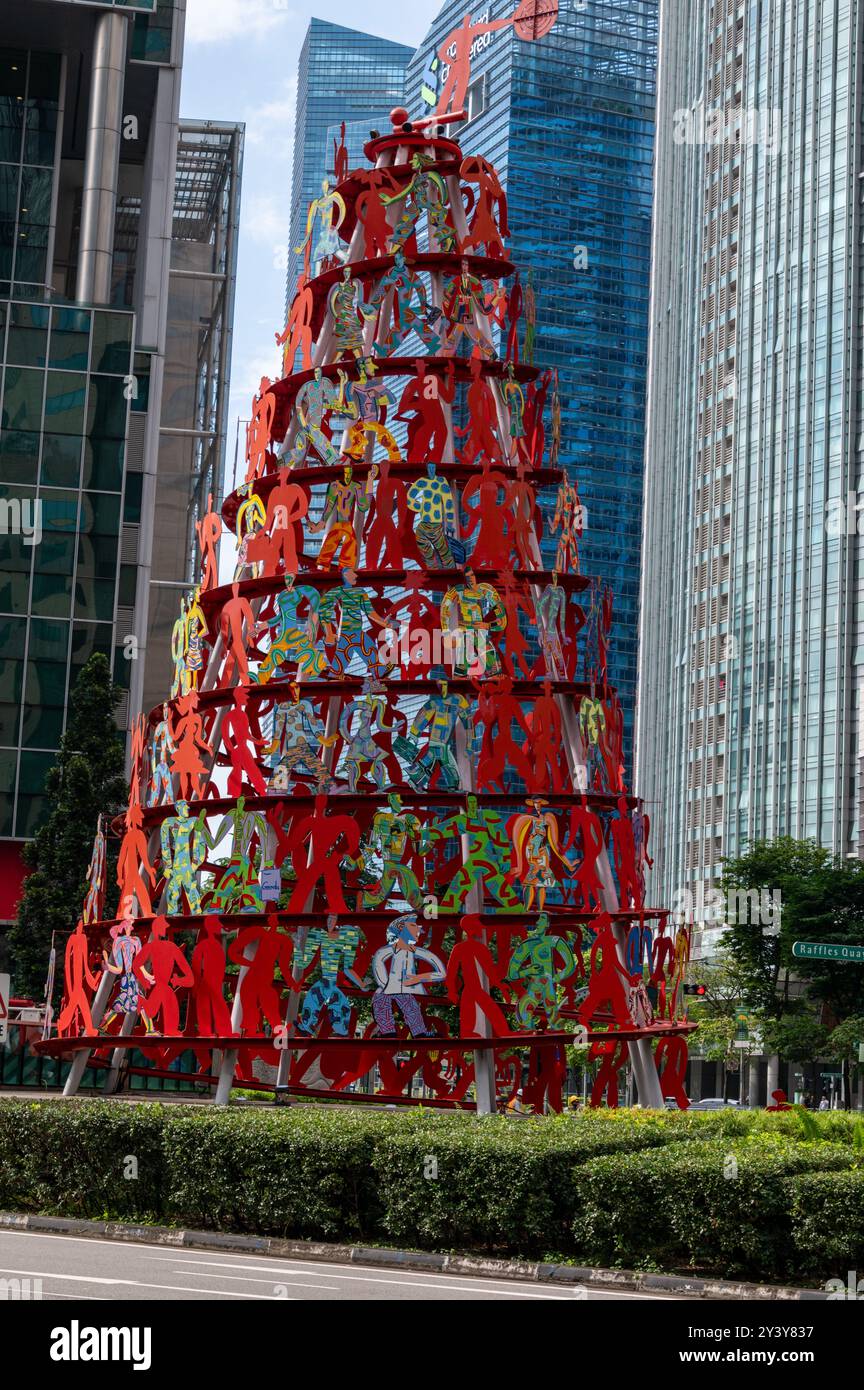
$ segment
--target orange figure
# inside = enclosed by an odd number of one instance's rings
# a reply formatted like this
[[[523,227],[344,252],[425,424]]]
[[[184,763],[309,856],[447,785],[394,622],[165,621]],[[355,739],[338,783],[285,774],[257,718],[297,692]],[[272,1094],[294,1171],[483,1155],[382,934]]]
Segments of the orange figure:
[[[137,899],[141,915],[149,917],[152,913],[151,899],[144,875],[150,879],[151,886],[155,885],[156,869],[149,861],[147,851],[147,841],[142,829],[143,815],[140,804],[134,803],[127,810],[125,821],[126,829],[118,858],[117,881],[120,888],[120,911],[127,911],[133,897]]]
[[[277,485],[270,493],[267,505],[267,528],[269,543],[264,570],[265,575],[274,575],[281,572],[296,575],[299,567],[297,545],[297,527],[301,527],[300,535],[302,541],[302,523],[308,512],[309,500],[306,490],[298,484],[289,481],[290,473],[289,468],[280,468]]]
[[[253,634],[255,626],[255,620],[249,601],[240,595],[238,582],[232,585],[232,598],[223,605],[220,621],[220,629],[226,653],[220,681],[221,686],[228,686],[236,669],[237,677],[241,683],[249,683],[249,670],[246,649],[247,638],[244,634],[244,623],[246,633]]]
[[[246,710],[249,692],[241,685],[234,688],[234,704],[225,714],[222,727],[223,745],[229,755],[232,769],[227,786],[228,797],[239,797],[243,790],[244,773],[255,794],[260,795],[266,794],[266,782],[249,748],[250,743],[259,748],[265,747],[266,740],[253,736]]]
[[[199,698],[197,690],[193,689],[177,700],[178,720],[173,732],[176,748],[172,758],[171,769],[179,777],[178,800],[193,800],[201,797],[201,780],[205,769],[200,753],[213,755],[214,749],[204,738],[202,717],[197,713]]]
[[[152,1023],[162,1014],[162,1033],[168,1037],[179,1034],[179,1007],[176,990],[189,988],[193,983],[193,974],[181,949],[166,937],[170,924],[165,916],[160,915],[154,919],[150,938],[135,958],[133,968],[136,977],[151,985],[147,998],[147,1013]]]
[[[213,501],[212,494],[208,494],[208,508],[203,518],[195,523],[199,546],[202,557],[202,576],[198,592],[205,593],[218,585],[218,545],[222,532],[221,518],[213,509]]]
[[[301,370],[312,370],[312,331],[311,327],[314,308],[314,300],[312,291],[308,284],[304,274],[298,278],[295,295],[287,323],[282,333],[275,335],[277,345],[284,347],[282,364],[283,375],[288,376],[293,370],[297,352],[301,353]]]
[[[91,972],[89,964],[89,946],[83,923],[80,919],[74,932],[67,939],[64,958],[65,997],[63,1007],[57,1021],[57,1036],[80,1035],[74,1028],[76,1015],[80,1013],[83,1035],[95,1035],[97,1030],[93,1024],[90,1004],[85,985],[95,992],[100,979]]]
[[[258,392],[252,403],[250,420],[247,426],[246,433],[247,483],[262,476],[265,471],[267,453],[271,440],[272,427],[276,408],[276,400],[271,388],[271,381],[265,376],[261,380]]]
[[[450,954],[446,976],[446,989],[450,1001],[460,1007],[460,1037],[484,1037],[481,1025],[482,1017],[488,1021],[493,1036],[502,1036],[509,1033],[507,1021],[501,1009],[491,996],[490,987],[495,986],[502,987],[503,976],[485,939],[485,930],[478,915],[467,915],[462,918],[463,939],[455,945]],[[461,995],[458,986],[460,973],[462,981]]]

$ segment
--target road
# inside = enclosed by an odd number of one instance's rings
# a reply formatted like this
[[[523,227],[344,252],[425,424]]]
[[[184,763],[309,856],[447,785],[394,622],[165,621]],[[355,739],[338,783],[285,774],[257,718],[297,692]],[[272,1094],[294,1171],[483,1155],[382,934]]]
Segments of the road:
[[[0,1281],[31,1280],[29,1288],[44,1300],[133,1301],[256,1300],[376,1301],[457,1300],[644,1300],[646,1295],[623,1291],[588,1291],[556,1285],[355,1265],[185,1249],[176,1251],[160,1246],[93,1238],[6,1231],[0,1233]]]

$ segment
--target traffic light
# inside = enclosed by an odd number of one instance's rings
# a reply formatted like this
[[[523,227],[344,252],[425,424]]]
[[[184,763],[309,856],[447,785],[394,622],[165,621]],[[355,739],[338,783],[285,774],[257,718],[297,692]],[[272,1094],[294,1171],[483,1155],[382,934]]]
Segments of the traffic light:
[[[706,986],[703,984],[684,984],[684,995],[694,995],[700,997],[704,997],[707,992]]]

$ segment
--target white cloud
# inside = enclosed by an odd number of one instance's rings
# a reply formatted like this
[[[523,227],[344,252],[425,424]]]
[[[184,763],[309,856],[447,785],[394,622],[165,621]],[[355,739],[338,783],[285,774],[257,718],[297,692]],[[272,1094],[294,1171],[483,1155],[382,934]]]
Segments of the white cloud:
[[[186,36],[189,43],[216,43],[244,36],[259,35],[275,28],[294,16],[286,0],[187,0]]]
[[[297,86],[296,76],[283,83],[281,92],[271,100],[256,107],[248,108],[245,115],[247,145],[259,146],[267,145],[269,157],[290,161],[293,155]]]

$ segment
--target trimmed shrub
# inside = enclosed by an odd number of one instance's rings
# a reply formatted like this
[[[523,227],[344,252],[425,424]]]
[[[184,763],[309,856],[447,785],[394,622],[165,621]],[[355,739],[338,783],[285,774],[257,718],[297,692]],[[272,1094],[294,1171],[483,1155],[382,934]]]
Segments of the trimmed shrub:
[[[591,1263],[636,1267],[687,1267],[732,1276],[773,1279],[788,1277],[797,1267],[786,1179],[798,1173],[846,1170],[854,1159],[846,1146],[790,1141],[782,1137],[756,1135],[751,1138],[669,1146],[653,1153],[594,1160],[573,1173],[582,1203],[572,1228],[575,1247]]]
[[[806,1173],[790,1179],[787,1184],[787,1198],[790,1208],[792,1233],[799,1270],[821,1282],[833,1277],[846,1281],[849,1271],[855,1271],[857,1278],[864,1278],[864,1172],[860,1168],[851,1171]]]

